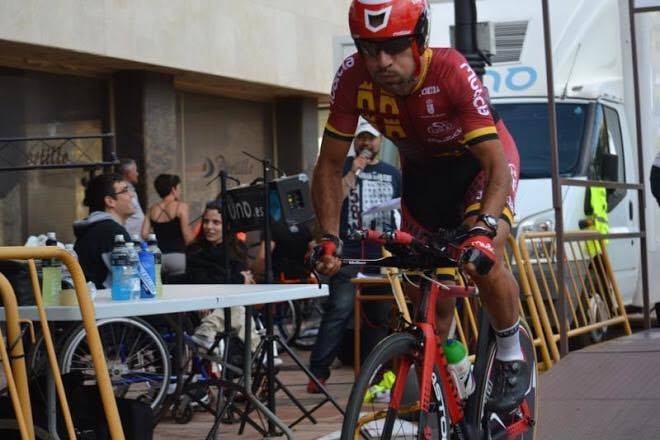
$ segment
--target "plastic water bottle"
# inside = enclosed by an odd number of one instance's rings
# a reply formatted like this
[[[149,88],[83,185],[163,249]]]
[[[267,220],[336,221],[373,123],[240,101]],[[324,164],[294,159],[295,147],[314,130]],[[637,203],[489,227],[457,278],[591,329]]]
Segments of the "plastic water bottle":
[[[443,346],[445,356],[448,362],[448,369],[453,380],[456,386],[461,399],[466,399],[475,389],[475,382],[472,374],[472,370],[466,347],[460,341],[453,339],[448,339]]]
[[[70,272],[67,266],[63,264],[62,267],[62,283],[64,288],[69,289],[74,289],[74,283]],[[65,248],[66,252],[73,256],[78,261],[78,256],[74,249],[74,245],[69,243],[70,244],[65,244]]]
[[[131,294],[131,299],[136,300],[140,298],[140,287],[139,264],[139,256],[134,246],[134,242],[127,242],[126,245],[128,256],[129,268],[126,275],[129,282]]]
[[[157,293],[156,290],[155,261],[154,256],[148,249],[146,243],[141,242],[141,246],[138,252],[139,259],[138,270],[140,281],[140,298],[145,299],[155,298]]]
[[[134,244],[134,248],[138,251],[141,249],[141,245],[142,241],[139,235],[137,234],[132,234],[131,236],[131,240]]]
[[[42,262],[42,294],[43,300],[46,305],[59,304],[59,295],[61,291],[62,274],[61,267],[61,263],[58,259],[55,258],[51,259],[44,259]],[[48,232],[47,235],[46,246],[57,246],[57,241],[55,232]]]
[[[126,245],[123,235],[119,234],[115,236],[114,242],[115,244],[111,254],[112,284],[111,292],[112,300],[122,301],[131,299],[132,292],[131,287],[131,270],[128,251]]]
[[[161,267],[162,269],[162,253],[157,244],[157,240],[156,235],[152,233],[148,235],[147,239],[148,249],[154,256],[154,265],[156,281],[156,291],[158,297],[162,296],[163,289],[162,284]]]

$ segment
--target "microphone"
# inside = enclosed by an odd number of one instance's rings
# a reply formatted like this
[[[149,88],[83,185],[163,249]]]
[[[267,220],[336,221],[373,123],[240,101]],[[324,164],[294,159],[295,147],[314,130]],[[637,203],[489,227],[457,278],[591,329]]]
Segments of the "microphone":
[[[362,157],[368,159],[366,160],[371,160],[373,156],[373,155],[372,151],[365,148],[360,152],[359,157]],[[355,177],[357,178],[363,170],[362,168],[358,168],[355,172]]]

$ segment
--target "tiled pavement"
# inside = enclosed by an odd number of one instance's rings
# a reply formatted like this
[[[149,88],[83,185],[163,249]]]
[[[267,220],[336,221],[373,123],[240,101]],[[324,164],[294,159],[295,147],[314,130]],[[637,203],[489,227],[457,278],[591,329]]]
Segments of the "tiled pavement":
[[[339,431],[342,423],[342,416],[334,406],[328,402],[312,414],[318,420],[316,425],[307,420],[302,421],[293,428],[293,432],[295,440],[314,440]],[[192,421],[184,425],[177,424],[170,418],[165,418],[156,428],[154,439],[204,439],[212,425],[214,419],[209,413],[201,412],[195,412]],[[323,399],[317,395],[311,395],[306,392],[307,378],[303,372],[292,366],[292,361],[283,354],[284,365],[278,377],[301,402],[308,410]],[[345,407],[354,378],[352,368],[342,367],[333,370],[332,375],[327,385],[330,392],[337,400],[340,406]],[[276,407],[277,415],[290,424],[301,415],[300,411],[291,403],[283,392],[278,392],[276,396]],[[238,432],[239,424],[225,425],[223,424],[217,438],[231,439],[239,437]],[[244,434],[239,438],[247,440],[262,439],[261,435],[251,427],[246,426]],[[308,352],[300,352],[302,360],[306,363],[308,356]]]
[[[592,346],[570,354],[539,378],[540,411],[536,438],[541,440],[560,439],[660,439],[660,425],[657,421],[657,409],[660,405],[660,330],[654,329]],[[314,413],[318,423],[303,421],[294,428],[294,438],[303,440],[339,438],[327,434],[336,433],[340,428],[342,417],[331,404],[326,404]],[[192,421],[184,425],[177,424],[170,418],[165,418],[156,428],[154,439],[204,439],[213,422],[212,415],[197,411]],[[303,373],[292,368],[290,360],[285,358],[285,366],[278,376],[308,409],[320,401],[320,397],[307,394],[305,390],[307,379]],[[344,408],[353,380],[352,369],[344,367],[334,370],[327,387]],[[277,414],[289,423],[299,417],[300,413],[282,393],[277,394]],[[238,425],[222,425],[218,438],[231,439],[238,438]],[[261,439],[261,435],[248,426],[241,439]],[[0,387],[4,387],[4,378],[0,367]],[[308,354],[302,353],[303,361],[307,360]]]

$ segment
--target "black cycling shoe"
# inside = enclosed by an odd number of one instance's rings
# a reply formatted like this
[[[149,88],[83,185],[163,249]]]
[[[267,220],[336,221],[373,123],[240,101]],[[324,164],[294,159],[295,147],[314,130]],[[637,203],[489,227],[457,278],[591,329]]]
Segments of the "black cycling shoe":
[[[529,363],[523,360],[509,361],[502,361],[495,359],[494,361],[492,379],[492,388],[489,399],[486,403],[486,410],[500,414],[508,413],[516,408],[530,391],[532,373],[530,369]]]

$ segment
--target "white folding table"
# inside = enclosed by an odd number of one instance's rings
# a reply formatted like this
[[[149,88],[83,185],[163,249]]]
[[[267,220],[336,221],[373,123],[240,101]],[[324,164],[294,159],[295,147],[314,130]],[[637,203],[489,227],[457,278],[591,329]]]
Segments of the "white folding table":
[[[109,289],[99,290],[94,301],[95,319],[155,315],[240,306],[244,306],[326,296],[329,294],[326,284],[321,287],[310,284],[269,284],[235,285],[223,284],[185,284],[180,285],[163,285],[163,295],[159,298],[122,301],[112,301]],[[81,321],[82,317],[78,306],[45,305],[48,321]],[[245,391],[249,399],[291,439],[292,434],[288,426],[284,423],[254,396],[249,388]],[[49,432],[57,437],[55,421],[55,399],[54,386],[49,386],[48,394],[49,408]],[[24,319],[39,320],[36,306],[20,306],[19,316]],[[250,371],[251,360],[248,354],[245,360],[245,371]],[[0,322],[5,320],[4,308],[0,307]],[[245,340],[250,340],[250,334],[245,334]],[[246,331],[250,328],[250,323],[246,322]],[[246,321],[250,319],[250,315],[246,313]]]
[[[110,290],[99,290],[94,301],[95,319],[101,319],[115,317],[143,316],[239,306],[245,306],[325,296],[329,293],[326,286],[319,287],[311,284],[261,284],[241,285],[219,284],[192,284],[188,285],[163,285],[163,296],[158,298],[123,301],[111,301]],[[82,319],[78,306],[46,305],[47,317],[49,321],[78,321]],[[20,306],[19,313],[22,319],[39,320],[36,306]],[[4,308],[0,307],[0,322],[5,320]]]

